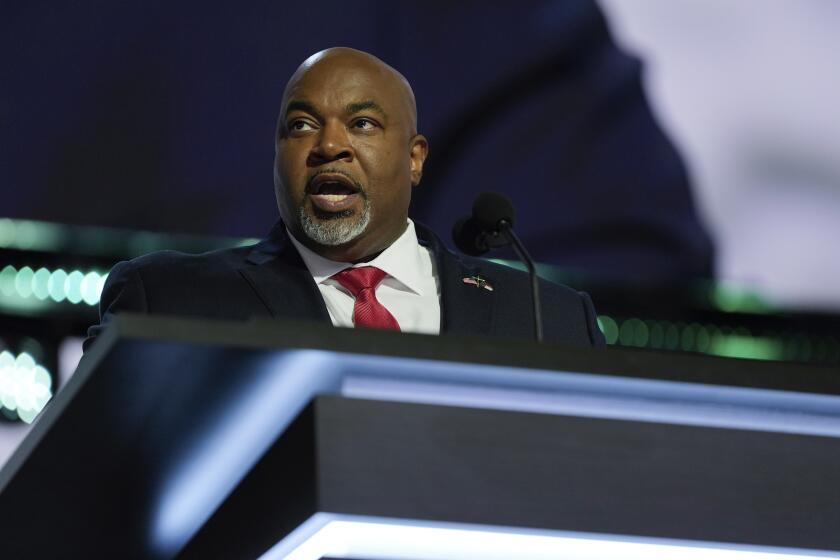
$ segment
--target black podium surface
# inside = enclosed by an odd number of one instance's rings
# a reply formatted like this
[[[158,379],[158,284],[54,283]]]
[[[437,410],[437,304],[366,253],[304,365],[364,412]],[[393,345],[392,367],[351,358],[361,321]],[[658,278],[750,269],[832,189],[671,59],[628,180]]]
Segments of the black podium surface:
[[[286,323],[233,323],[123,316],[103,335],[0,473],[0,541],[9,557],[281,558],[322,528],[354,522],[353,539],[374,526],[381,542],[386,528],[446,526],[503,535],[511,533],[549,538],[532,551],[524,541],[511,546],[520,553],[493,557],[552,558],[557,538],[602,538],[631,544],[641,538],[663,543],[687,542],[730,547],[783,547],[791,557],[840,556],[840,372],[826,368],[644,352],[563,348],[518,342],[370,332]],[[338,556],[325,544],[322,555],[347,558],[369,549],[345,543]]]

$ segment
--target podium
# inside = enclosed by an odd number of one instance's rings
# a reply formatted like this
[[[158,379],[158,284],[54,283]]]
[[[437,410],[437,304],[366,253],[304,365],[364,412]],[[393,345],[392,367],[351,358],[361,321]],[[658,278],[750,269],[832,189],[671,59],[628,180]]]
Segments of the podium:
[[[840,558],[840,373],[830,368],[626,350],[568,348],[517,341],[427,336],[276,322],[235,323],[124,315],[106,330],[0,473],[0,544],[10,558],[103,557],[138,558],[452,559],[471,558]]]

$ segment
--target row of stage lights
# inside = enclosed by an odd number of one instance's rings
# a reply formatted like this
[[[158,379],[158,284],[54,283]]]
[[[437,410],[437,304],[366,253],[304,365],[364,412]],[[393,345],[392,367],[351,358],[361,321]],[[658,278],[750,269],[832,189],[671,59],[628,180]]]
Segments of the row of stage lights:
[[[11,419],[19,419],[27,423],[31,423],[53,395],[51,374],[42,366],[37,364],[33,356],[26,352],[22,352],[16,356],[8,351],[1,351],[0,356],[0,413]]]
[[[0,293],[7,298],[34,299],[58,303],[66,301],[75,304],[97,305],[106,279],[108,275],[93,271],[83,272],[79,270],[66,271],[62,269],[51,270],[44,267],[34,270],[27,266],[17,269],[13,265],[8,265],[0,271]]]
[[[776,360],[785,359],[811,361],[840,361],[840,343],[832,337],[810,337],[799,335],[779,337],[756,336],[743,327],[731,329],[714,325],[686,324],[663,321],[644,321],[638,318],[618,320],[606,315],[600,315],[599,324],[609,345],[698,352],[721,356]],[[97,305],[108,273],[88,271],[39,268],[35,270],[27,266],[18,269],[8,264],[0,272],[0,295],[5,298],[32,299],[48,303],[60,303],[65,301],[75,304]]]
[[[661,321],[643,321],[635,317],[618,321],[606,315],[600,315],[598,322],[609,344],[631,347],[693,351],[722,356],[759,359],[795,359],[808,360],[813,359],[837,361],[840,357],[840,345],[834,338],[815,341],[803,336],[784,339],[773,337],[755,337],[742,327],[734,330],[708,325],[691,324],[686,325]],[[22,352],[16,356],[7,350],[0,353],[0,412],[12,419],[16,417],[30,424],[52,396],[52,380],[49,372],[35,361],[31,354]]]
[[[635,318],[617,319],[606,315],[599,315],[598,323],[609,345],[643,348],[688,351],[728,357],[775,360],[824,361],[840,362],[840,342],[833,337],[810,337],[802,335],[756,336],[742,326],[734,329],[709,324],[705,325],[646,320]],[[107,275],[91,272],[84,274],[80,271],[66,272],[60,269],[53,271],[44,268],[34,271],[27,266],[19,270],[7,265],[0,273],[0,295],[30,298],[96,305]],[[17,419],[31,423],[52,396],[52,380],[48,371],[27,352],[21,352],[16,356],[7,350],[0,353],[0,413],[10,419]]]
[[[832,336],[808,336],[797,333],[755,334],[745,327],[732,328],[709,324],[648,320],[637,318],[616,319],[606,315],[599,315],[598,323],[609,345],[664,350],[694,352],[726,357],[772,360],[784,360],[808,362],[840,362],[840,340]]]

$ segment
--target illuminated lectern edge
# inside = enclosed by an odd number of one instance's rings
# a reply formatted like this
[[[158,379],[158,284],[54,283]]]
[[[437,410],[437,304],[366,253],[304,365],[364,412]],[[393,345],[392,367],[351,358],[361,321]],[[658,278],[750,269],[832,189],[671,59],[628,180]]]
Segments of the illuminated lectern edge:
[[[618,557],[627,560],[802,560],[818,558],[840,558],[840,553],[776,547],[755,546],[683,540],[516,528],[325,513],[317,513],[260,557],[260,560],[319,560],[323,557],[378,560],[502,560],[613,560]]]

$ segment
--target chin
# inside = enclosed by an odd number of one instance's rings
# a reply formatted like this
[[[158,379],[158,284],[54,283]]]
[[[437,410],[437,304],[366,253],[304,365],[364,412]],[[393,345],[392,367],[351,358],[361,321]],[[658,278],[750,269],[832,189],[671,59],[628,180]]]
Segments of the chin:
[[[302,232],[310,239],[319,245],[333,247],[349,244],[364,234],[368,228],[370,221],[369,206],[366,202],[361,213],[350,210],[338,213],[324,215],[320,212],[309,211],[303,207],[300,208],[299,219]]]

